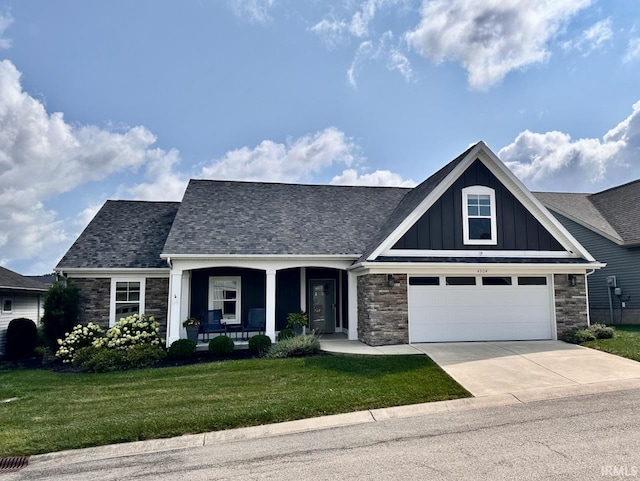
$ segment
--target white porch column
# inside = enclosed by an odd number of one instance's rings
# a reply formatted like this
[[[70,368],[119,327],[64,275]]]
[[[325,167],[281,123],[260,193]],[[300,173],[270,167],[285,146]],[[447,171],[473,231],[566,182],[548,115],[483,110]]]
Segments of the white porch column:
[[[357,295],[357,276],[352,271],[348,271],[347,283],[348,287],[348,340],[358,340],[357,330],[358,318]]]
[[[266,335],[271,338],[272,342],[276,342],[276,318],[275,314],[276,310],[276,269],[266,269],[266,303],[265,307],[266,313]]]
[[[306,304],[306,267],[301,267],[300,270],[300,310],[305,313],[307,309]]]
[[[183,270],[172,269],[170,276],[169,297],[169,302],[167,326],[167,346],[171,346],[169,345],[180,338],[181,328],[181,306],[183,298],[182,290],[183,286]]]

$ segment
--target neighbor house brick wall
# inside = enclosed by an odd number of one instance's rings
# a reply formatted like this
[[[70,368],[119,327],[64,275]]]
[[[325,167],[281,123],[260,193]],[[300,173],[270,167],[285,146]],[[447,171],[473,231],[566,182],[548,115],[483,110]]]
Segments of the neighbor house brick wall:
[[[160,336],[166,340],[168,303],[169,287],[169,278],[146,278],[145,301],[145,315],[153,316],[160,326]]]
[[[357,278],[358,326],[358,337],[361,341],[373,346],[400,344],[408,344],[408,312],[407,289],[407,276],[403,274],[393,274],[396,283],[393,287],[389,287],[387,274],[369,274]]]
[[[84,324],[91,322],[96,323],[106,330],[109,326],[110,300],[110,278],[72,278],[69,282],[78,288],[80,300],[80,322]]]
[[[576,286],[570,286],[569,276],[566,274],[554,274],[555,307],[557,332],[558,339],[564,339],[569,332],[575,329],[579,329],[586,328],[588,324],[586,286],[585,279],[585,275],[575,274]]]

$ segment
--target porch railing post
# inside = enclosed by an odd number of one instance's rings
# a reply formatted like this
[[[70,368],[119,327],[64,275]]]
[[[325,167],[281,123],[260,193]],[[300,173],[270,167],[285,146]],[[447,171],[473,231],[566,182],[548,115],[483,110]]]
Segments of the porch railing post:
[[[266,335],[271,338],[272,342],[276,342],[276,324],[275,320],[276,302],[276,269],[268,269],[266,272],[266,304],[265,308],[266,312]]]

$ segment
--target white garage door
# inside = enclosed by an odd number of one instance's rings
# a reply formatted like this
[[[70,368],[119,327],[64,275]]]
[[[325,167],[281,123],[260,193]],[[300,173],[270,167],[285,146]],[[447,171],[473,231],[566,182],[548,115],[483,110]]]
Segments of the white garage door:
[[[474,276],[470,277],[450,276],[418,277],[409,277],[409,335],[411,343],[426,342],[552,339],[552,308],[550,279],[546,276]]]

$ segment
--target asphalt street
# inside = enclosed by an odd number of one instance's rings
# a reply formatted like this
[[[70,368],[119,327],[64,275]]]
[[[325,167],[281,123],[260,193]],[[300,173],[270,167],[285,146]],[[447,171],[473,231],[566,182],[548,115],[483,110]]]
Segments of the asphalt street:
[[[199,447],[97,460],[85,459],[81,460],[37,463],[19,472],[2,476],[2,480],[178,480],[259,479],[284,481],[353,479],[358,480],[567,480],[640,479],[640,389],[629,390],[486,408],[447,412],[285,435],[238,441],[227,441]]]

